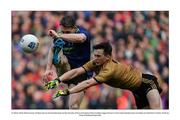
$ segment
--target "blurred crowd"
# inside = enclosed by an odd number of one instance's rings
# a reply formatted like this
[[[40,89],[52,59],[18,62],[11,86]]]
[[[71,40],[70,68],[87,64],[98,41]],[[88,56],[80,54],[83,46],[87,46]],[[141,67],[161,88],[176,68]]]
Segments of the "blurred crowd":
[[[92,45],[101,42],[109,41],[113,46],[113,58],[125,64],[130,64],[139,69],[144,73],[154,74],[158,77],[158,81],[163,90],[161,94],[163,105],[163,109],[169,109],[169,37],[169,13],[166,11],[109,11],[111,12],[101,11],[96,12],[94,11],[74,12],[70,11],[66,12],[34,11],[12,11],[12,109],[67,109],[68,107],[67,97],[61,97],[55,100],[52,100],[52,95],[56,90],[51,90],[48,92],[44,92],[42,88],[43,85],[41,80],[44,73],[47,62],[47,54],[53,40],[47,36],[47,30],[52,29],[56,30],[60,27],[59,23],[61,18],[66,15],[73,16],[76,20],[76,25],[85,27],[92,35],[92,39],[91,41]],[[86,89],[85,96],[81,104],[81,109],[132,109],[136,108],[135,101],[132,93],[128,91],[110,87],[104,84]],[[36,35],[40,41],[40,46],[37,52],[32,54],[27,54],[22,52],[18,44],[22,36],[30,33]]]

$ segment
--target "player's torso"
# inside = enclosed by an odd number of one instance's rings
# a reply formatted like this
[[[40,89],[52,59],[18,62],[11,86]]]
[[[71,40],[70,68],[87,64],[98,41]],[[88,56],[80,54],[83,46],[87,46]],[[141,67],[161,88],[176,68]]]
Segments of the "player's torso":
[[[125,89],[131,89],[131,90],[136,88],[137,86],[138,88],[141,82],[141,74],[138,70],[133,68],[133,67],[125,65],[115,61],[110,61],[112,62],[108,63],[106,67],[111,68],[110,70],[112,70],[112,75],[111,79],[107,80],[105,83],[113,87],[115,87]]]
[[[90,60],[90,35],[88,32],[89,36],[86,33],[86,37],[87,39],[82,43],[74,43],[63,40],[65,41],[65,45],[63,47],[63,54],[67,57],[68,61],[70,64],[72,68],[80,67],[81,66]],[[85,29],[81,28],[78,29],[80,30],[75,33],[77,34],[87,32]]]

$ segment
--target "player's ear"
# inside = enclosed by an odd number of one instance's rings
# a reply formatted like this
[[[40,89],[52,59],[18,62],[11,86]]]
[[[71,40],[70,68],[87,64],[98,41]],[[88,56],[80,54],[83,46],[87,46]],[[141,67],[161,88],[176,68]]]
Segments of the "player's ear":
[[[112,57],[108,54],[103,54],[108,58]]]
[[[107,55],[107,58],[108,60],[112,58],[111,57],[110,55]]]
[[[112,58],[110,57],[112,56],[108,55],[108,59]]]

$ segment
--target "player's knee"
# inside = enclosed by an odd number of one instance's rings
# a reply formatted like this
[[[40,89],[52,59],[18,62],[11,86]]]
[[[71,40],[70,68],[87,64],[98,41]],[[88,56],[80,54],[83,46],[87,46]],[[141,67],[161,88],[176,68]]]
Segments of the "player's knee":
[[[161,98],[157,89],[153,89],[149,91],[147,95],[147,97],[149,104],[150,109],[162,109],[162,105]]]
[[[69,109],[79,109],[79,104],[78,103],[74,103],[69,105]]]
[[[153,109],[161,109],[161,102],[159,101],[154,101],[154,102],[150,104],[150,108]]]
[[[80,104],[78,100],[74,99],[75,100],[70,100],[69,103],[69,109],[79,109]]]

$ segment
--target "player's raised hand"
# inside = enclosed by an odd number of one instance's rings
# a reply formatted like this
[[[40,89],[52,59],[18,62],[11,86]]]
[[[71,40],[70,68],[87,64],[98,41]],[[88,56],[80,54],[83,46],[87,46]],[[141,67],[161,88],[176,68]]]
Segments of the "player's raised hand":
[[[53,30],[49,30],[48,33],[49,36],[53,38],[59,37],[58,36],[57,32]]]
[[[54,95],[53,99],[54,99],[61,96],[68,96],[69,94],[69,90],[67,89],[63,90],[58,90],[56,94]]]

